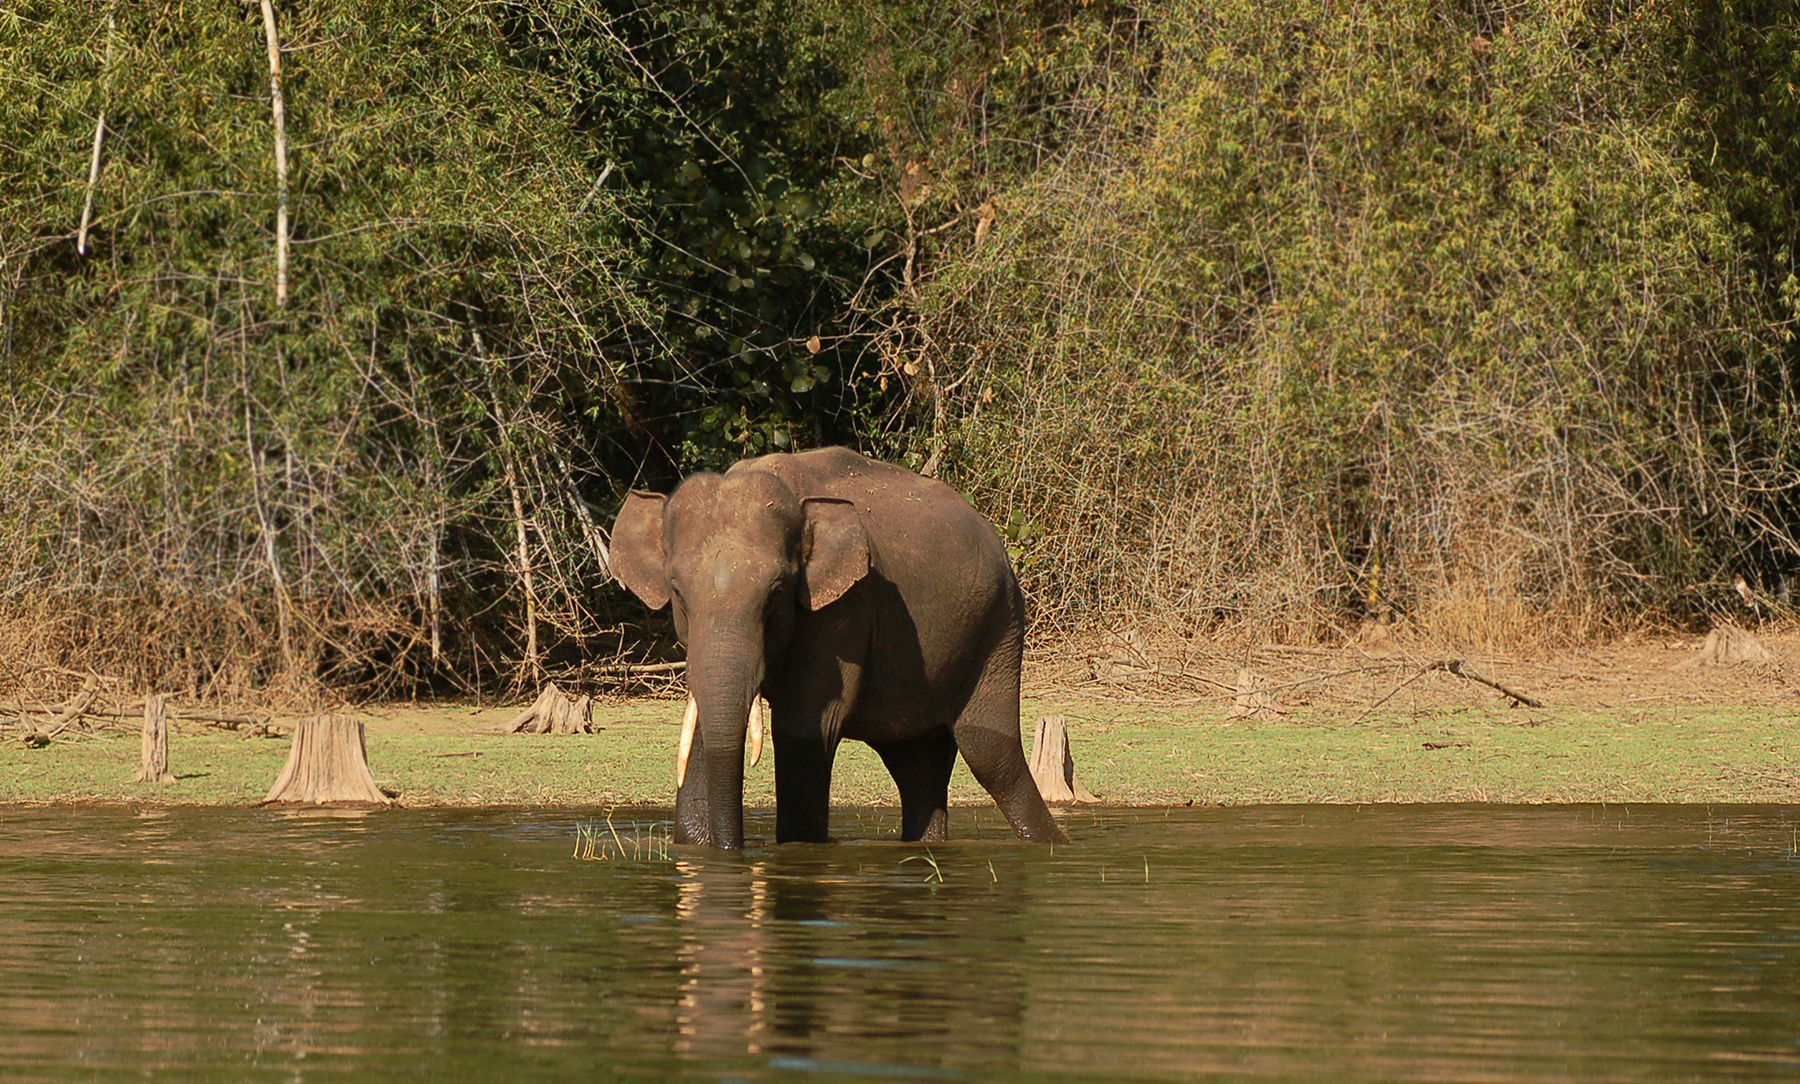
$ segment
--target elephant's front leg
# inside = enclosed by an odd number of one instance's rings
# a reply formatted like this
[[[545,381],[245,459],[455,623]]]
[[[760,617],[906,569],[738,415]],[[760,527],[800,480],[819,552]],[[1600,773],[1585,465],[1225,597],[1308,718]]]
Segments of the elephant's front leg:
[[[777,842],[827,842],[831,771],[845,722],[858,698],[872,620],[872,602],[866,583],[858,585],[838,601],[799,625],[773,679],[764,685],[771,709],[770,731],[774,741],[777,802]]]
[[[836,744],[828,745],[821,730],[816,727],[804,727],[784,732],[778,723],[773,729],[777,802],[777,842],[828,842],[830,780]],[[780,718],[779,709],[774,714]]]

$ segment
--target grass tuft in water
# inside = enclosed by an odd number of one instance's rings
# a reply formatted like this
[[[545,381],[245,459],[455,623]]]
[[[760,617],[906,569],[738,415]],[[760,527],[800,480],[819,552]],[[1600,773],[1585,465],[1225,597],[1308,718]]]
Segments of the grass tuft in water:
[[[633,824],[626,826],[623,835],[613,823],[613,811],[608,810],[604,822],[577,822],[573,858],[584,861],[628,860],[633,861],[669,861],[671,857],[672,827],[665,827],[654,821],[646,825]]]
[[[926,883],[934,882],[941,884],[946,882],[940,866],[932,852],[928,848],[924,855],[914,855],[901,860],[901,865],[915,861],[922,861],[928,863],[931,871],[922,879]]]

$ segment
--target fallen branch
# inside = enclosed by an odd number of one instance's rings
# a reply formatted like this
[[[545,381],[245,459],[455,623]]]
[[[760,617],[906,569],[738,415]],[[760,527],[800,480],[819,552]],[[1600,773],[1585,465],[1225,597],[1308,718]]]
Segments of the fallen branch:
[[[23,739],[26,744],[33,747],[43,747],[75,721],[81,717],[98,694],[98,679],[90,676],[77,694],[57,716],[51,720],[47,728],[27,734]]]
[[[272,717],[215,712],[182,710],[175,716],[178,721],[193,721],[200,722],[223,729],[235,729],[245,726],[269,726],[272,722]]]
[[[203,709],[172,709],[171,716],[176,721],[193,721],[216,725],[226,729],[270,723],[271,716],[239,714]],[[135,719],[141,716],[145,704],[141,700],[119,705],[99,705],[91,703],[83,707],[81,715],[115,719]],[[31,714],[57,714],[67,709],[71,702],[52,703],[5,701],[0,703],[0,714],[26,715]]]
[[[1490,687],[1509,697],[1517,703],[1529,707],[1540,708],[1544,706],[1542,702],[1512,689],[1494,680],[1481,675],[1465,667],[1460,660],[1447,660],[1433,665],[1458,676]]]
[[[1213,687],[1233,693],[1236,687],[1201,674],[1188,671],[1168,668],[1124,666],[1114,663],[1105,675],[1092,677],[1067,684],[1076,688],[1094,685],[1114,685],[1131,683],[1156,678],[1190,682]]]
[[[1530,707],[1543,708],[1542,702],[1468,669],[1459,659],[1433,661],[1423,666],[1365,709],[1353,722],[1360,721],[1418,679],[1431,672],[1442,671],[1495,689],[1519,704]]]
[[[643,664],[599,664],[590,668],[601,673],[612,674],[638,674],[677,673],[685,671],[687,664],[682,662]]]

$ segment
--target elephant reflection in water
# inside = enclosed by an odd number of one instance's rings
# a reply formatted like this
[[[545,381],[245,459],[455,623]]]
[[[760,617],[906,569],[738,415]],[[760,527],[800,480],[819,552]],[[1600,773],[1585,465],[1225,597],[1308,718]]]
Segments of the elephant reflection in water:
[[[972,1067],[971,1058],[985,1064],[1016,1064],[1023,1041],[1027,983],[1022,959],[970,955],[966,907],[909,885],[899,891],[888,878],[823,869],[813,861],[790,862],[784,857],[756,862],[678,859],[677,909],[680,975],[675,1014],[675,1051],[689,1058],[796,1058],[932,1069]],[[989,938],[1013,928],[1023,907],[1023,877],[1004,877],[982,901],[981,925]]]
[[[707,1055],[756,1054],[762,1053],[767,1025],[767,968],[764,960],[771,943],[764,862],[707,870],[702,863],[679,859],[676,913],[682,932],[678,955],[681,979],[677,1002],[675,1047],[678,1053]]]

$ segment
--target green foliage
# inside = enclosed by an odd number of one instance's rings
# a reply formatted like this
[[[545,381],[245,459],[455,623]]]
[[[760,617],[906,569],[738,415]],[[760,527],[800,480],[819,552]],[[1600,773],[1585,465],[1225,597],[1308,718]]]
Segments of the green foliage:
[[[1310,0],[1000,5],[529,0],[473,7],[430,0],[280,4],[294,242],[288,304],[275,305],[273,132],[262,20],[255,6],[27,0],[0,9],[0,611],[39,656],[216,693],[277,680],[490,682],[654,637],[606,584],[602,529],[622,491],[766,451],[845,441],[949,478],[992,516],[1042,613],[1086,622],[1129,612],[1311,635],[1365,606],[1473,616],[1480,634],[1505,635],[1542,610],[1602,618],[1639,606],[1689,613],[1739,569],[1766,586],[1794,566],[1793,335],[1800,142],[1800,23],[1778,2],[1404,4],[1375,11]],[[76,251],[97,112],[108,120],[87,253]]]
[[[861,155],[855,136],[817,105],[839,78],[819,39],[778,5],[518,4],[478,8],[421,0],[278,7],[292,179],[293,261],[288,305],[273,303],[275,182],[267,57],[257,8],[38,0],[0,12],[0,365],[6,379],[0,481],[16,518],[0,530],[8,604],[30,613],[47,596],[137,599],[149,610],[208,613],[189,642],[140,650],[86,622],[50,638],[95,664],[156,675],[191,654],[189,679],[235,687],[287,673],[340,680],[422,672],[476,681],[532,656],[539,622],[547,643],[576,644],[607,626],[605,575],[578,493],[595,502],[602,523],[622,490],[761,451],[853,436],[852,379],[864,351],[845,317],[849,290],[867,284],[862,230],[833,216],[847,174],[829,150]],[[74,245],[97,110],[106,109],[107,133],[87,254]]]
[[[994,242],[946,256],[923,296],[919,331],[899,349],[932,357],[921,392],[953,473],[990,503],[1044,522],[1035,595],[1061,614],[1169,613],[1200,624],[1237,621],[1277,634],[1314,634],[1369,600],[1476,637],[1522,632],[1530,611],[1582,615],[1691,607],[1696,585],[1724,584],[1751,552],[1800,555],[1769,497],[1795,481],[1785,360],[1731,199],[1695,179],[1695,118],[1679,65],[1683,19],[1661,7],[1543,2],[1487,12],[1423,2],[1378,10],[1288,1],[1155,7],[1157,77],[1148,93],[1120,93],[1118,80],[1084,89],[1085,137],[999,195]],[[1742,184],[1776,207],[1775,189]]]
[[[626,401],[621,363],[606,350],[655,311],[623,283],[639,261],[611,199],[575,215],[593,178],[567,83],[516,64],[502,27],[464,9],[397,1],[381,5],[321,5],[282,19],[294,248],[289,305],[273,304],[274,175],[267,61],[258,11],[240,6],[22,4],[6,13],[0,51],[7,107],[0,111],[5,329],[7,505],[20,513],[4,532],[9,596],[98,593],[167,601],[224,594],[244,620],[208,625],[196,647],[215,660],[230,655],[220,637],[255,641],[269,616],[280,618],[283,657],[268,664],[309,670],[367,663],[365,632],[391,652],[420,646],[409,617],[438,566],[450,565],[448,592],[482,593],[498,554],[481,522],[498,505],[491,451],[517,429],[521,463],[563,432],[558,422],[580,404]],[[73,245],[96,109],[105,107],[108,129],[87,256]],[[446,561],[446,547],[463,549],[471,560]]]

